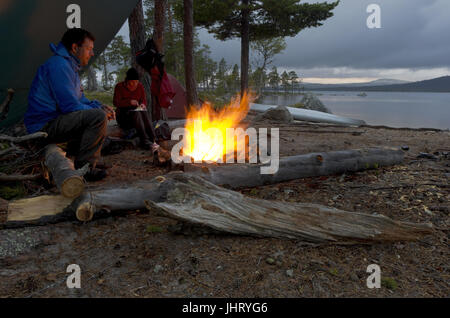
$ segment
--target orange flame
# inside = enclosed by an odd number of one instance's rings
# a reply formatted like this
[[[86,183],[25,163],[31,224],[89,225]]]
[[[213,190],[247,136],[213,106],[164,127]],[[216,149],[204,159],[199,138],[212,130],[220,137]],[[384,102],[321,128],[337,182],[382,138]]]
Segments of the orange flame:
[[[187,122],[185,128],[188,130],[190,138],[186,138],[183,148],[183,154],[192,157],[196,162],[205,161],[221,161],[226,154],[234,153],[235,145],[234,136],[232,140],[227,140],[226,128],[235,128],[247,114],[249,110],[249,104],[255,99],[252,93],[244,93],[241,99],[239,94],[231,100],[231,102],[219,111],[214,110],[210,103],[204,103],[201,108],[197,109],[193,106],[187,115]]]

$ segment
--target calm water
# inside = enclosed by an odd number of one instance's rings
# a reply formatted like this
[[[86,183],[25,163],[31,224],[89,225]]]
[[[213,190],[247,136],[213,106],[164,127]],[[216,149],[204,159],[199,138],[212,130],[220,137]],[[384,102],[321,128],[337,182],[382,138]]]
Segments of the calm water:
[[[450,93],[415,93],[393,92],[366,92],[366,97],[356,96],[361,92],[348,92],[316,91],[315,93],[325,106],[334,114],[364,120],[367,124],[374,125],[384,125],[394,127],[429,128],[450,129]],[[268,96],[263,99],[263,104],[282,105],[288,105],[300,102],[303,97],[302,95],[292,95],[290,96]]]

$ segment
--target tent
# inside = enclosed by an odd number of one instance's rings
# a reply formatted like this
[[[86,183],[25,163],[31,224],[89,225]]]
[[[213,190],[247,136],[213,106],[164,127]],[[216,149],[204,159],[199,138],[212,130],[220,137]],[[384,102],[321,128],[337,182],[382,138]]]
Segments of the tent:
[[[167,74],[171,84],[176,93],[173,99],[173,103],[171,107],[166,110],[166,114],[169,119],[182,119],[186,118],[186,111],[187,105],[186,92],[185,88],[181,85],[175,77],[170,74]]]

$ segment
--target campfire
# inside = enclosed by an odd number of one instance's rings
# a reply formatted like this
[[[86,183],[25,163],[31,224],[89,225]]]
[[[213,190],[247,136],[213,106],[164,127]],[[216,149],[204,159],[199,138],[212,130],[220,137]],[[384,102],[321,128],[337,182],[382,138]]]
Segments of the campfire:
[[[242,136],[245,132],[246,127],[239,123],[245,118],[249,110],[249,104],[255,99],[252,93],[244,93],[243,97],[238,96],[234,97],[228,105],[219,110],[215,110],[211,103],[205,103],[199,108],[192,107],[187,116],[187,120],[185,128],[187,133],[182,149],[182,155],[191,157],[195,163],[206,162],[229,162],[229,158],[235,158],[235,152],[237,157],[244,155],[248,160],[248,140],[247,136]],[[239,127],[241,129],[234,129]]]

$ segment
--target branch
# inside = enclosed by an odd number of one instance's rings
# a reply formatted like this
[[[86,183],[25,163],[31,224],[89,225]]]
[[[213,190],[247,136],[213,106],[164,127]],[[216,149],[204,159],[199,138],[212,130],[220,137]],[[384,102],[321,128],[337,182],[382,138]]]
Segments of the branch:
[[[7,154],[13,151],[16,151],[20,149],[14,146],[12,146],[8,148],[0,151],[0,156],[6,155]]]
[[[23,181],[33,180],[37,179],[41,176],[40,174],[28,175],[9,175],[1,173],[0,174],[0,181],[4,182]]]
[[[47,133],[43,132],[38,132],[24,136],[16,137],[5,135],[0,135],[0,140],[4,140],[18,143],[34,139],[42,138],[46,138],[48,135]]]
[[[0,121],[6,118],[9,111],[9,106],[11,102],[15,92],[14,90],[10,88],[10,89],[7,90],[7,96],[3,102],[0,106]]]

